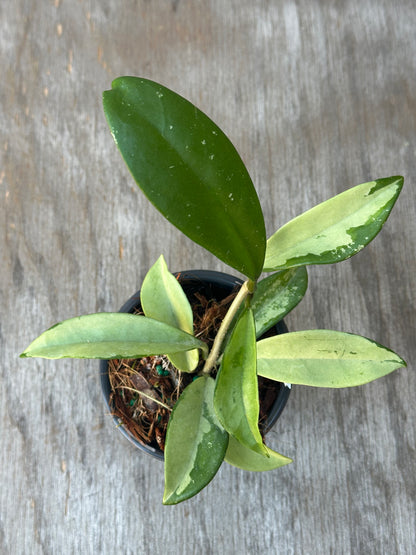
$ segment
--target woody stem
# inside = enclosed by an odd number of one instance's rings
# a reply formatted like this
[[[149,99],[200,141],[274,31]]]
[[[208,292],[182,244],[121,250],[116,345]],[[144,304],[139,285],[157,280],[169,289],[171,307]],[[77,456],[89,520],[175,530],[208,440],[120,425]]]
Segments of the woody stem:
[[[209,374],[212,369],[215,365],[219,356],[221,347],[230,326],[234,318],[242,303],[253,293],[255,285],[253,281],[249,280],[244,282],[233,301],[222,322],[215,339],[210,353],[206,360],[202,373],[203,374]]]

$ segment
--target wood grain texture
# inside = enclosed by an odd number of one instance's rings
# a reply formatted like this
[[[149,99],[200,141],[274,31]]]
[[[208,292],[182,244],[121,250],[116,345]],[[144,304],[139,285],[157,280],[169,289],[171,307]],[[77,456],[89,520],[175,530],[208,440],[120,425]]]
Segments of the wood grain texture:
[[[414,194],[416,107],[416,7],[412,0],[309,1],[193,0],[17,0],[0,4],[0,251],[1,447],[0,458],[0,552],[7,554],[133,553],[316,554],[412,554],[416,544],[415,337],[416,211]],[[136,452],[115,429],[102,404],[96,362],[20,360],[16,356],[44,329],[60,319],[100,310],[116,310],[139,286],[147,269],[163,251],[171,271],[193,268],[227,269],[167,224],[136,188],[112,142],[101,107],[101,94],[117,75],[139,75],[162,82],[194,102],[225,129],[246,162],[261,199],[269,234],[295,215],[350,186],[383,176],[404,174],[406,187],[381,234],[364,252],[338,266],[311,268],[309,293],[286,321],[291,329],[330,328],[364,334],[394,349],[408,361],[409,367],[375,383],[352,390],[331,391],[294,387],[288,406],[268,438],[272,447],[294,458],[294,464],[265,474],[245,473],[224,464],[214,482],[198,497],[176,507],[162,507],[163,466]]]

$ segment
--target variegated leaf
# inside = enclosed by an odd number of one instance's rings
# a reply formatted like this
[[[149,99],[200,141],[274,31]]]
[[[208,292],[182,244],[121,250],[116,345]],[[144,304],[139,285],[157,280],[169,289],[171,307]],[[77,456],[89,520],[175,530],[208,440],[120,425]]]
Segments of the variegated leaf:
[[[386,220],[403,186],[403,177],[395,176],[362,184],[348,190],[318,205],[290,221],[268,239],[264,270],[269,271],[311,264],[327,264],[342,261],[354,255],[367,245],[378,233]]]
[[[183,392],[173,410],[170,418],[166,437],[165,456],[165,486],[163,503],[169,505],[178,503],[195,495],[210,482],[215,475],[224,458],[228,443],[228,435],[221,426],[218,420],[213,407],[214,381],[211,377],[200,377],[193,381]]]
[[[143,282],[140,294],[142,308],[146,316],[161,321],[185,331],[190,334],[193,334],[193,318],[192,309],[188,300],[181,286],[178,281],[169,271],[162,254],[157,261],[149,270]],[[189,372],[193,371],[197,366],[199,359],[198,349],[190,351],[171,354],[166,353],[174,366],[182,371]]]
[[[306,291],[308,282],[307,272],[305,267],[301,267],[282,271],[273,274],[258,282],[252,301],[251,306],[254,315],[256,330],[256,336],[259,337],[279,321],[297,305],[302,299]]]
[[[405,361],[392,351],[370,340],[360,336],[342,332],[327,330],[310,330],[288,333],[261,340],[257,344],[257,369],[259,375],[276,381],[320,387],[336,388],[356,386],[370,382],[406,365]]]
[[[246,309],[240,317],[225,348],[219,372],[216,379],[216,385],[214,399],[214,406],[219,419],[223,427],[232,435],[248,448],[267,455],[266,448],[262,441],[261,435],[258,428],[259,408],[258,387],[256,368],[256,343],[254,318],[251,309]]]
[[[136,358],[144,356],[165,354],[167,352],[179,352],[199,348],[203,350],[206,355],[207,348],[206,344],[188,333],[158,321],[143,316],[124,313],[97,313],[68,319],[51,327],[31,343],[21,357],[39,357],[52,359],[71,358],[109,359],[118,358]]]
[[[268,447],[266,447],[268,455],[260,454],[246,447],[239,442],[232,436],[230,436],[227,451],[224,460],[228,463],[244,470],[261,472],[275,469],[291,463],[293,460],[280,454]]]

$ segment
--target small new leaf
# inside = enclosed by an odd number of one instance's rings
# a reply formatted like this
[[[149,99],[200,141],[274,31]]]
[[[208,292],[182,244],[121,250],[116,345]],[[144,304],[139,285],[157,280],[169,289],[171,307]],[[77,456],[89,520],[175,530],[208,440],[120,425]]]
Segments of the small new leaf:
[[[206,344],[189,334],[162,322],[142,316],[124,313],[99,313],[69,319],[55,325],[47,330],[31,343],[21,357],[39,357],[51,359],[72,358],[108,359],[119,358],[138,358],[142,356],[158,355],[175,352],[180,352],[198,348],[202,349],[206,355],[207,349]]]
[[[261,340],[257,344],[257,369],[259,375],[276,381],[320,387],[337,388],[356,386],[371,382],[407,364],[396,354],[388,349],[370,340],[360,336],[342,332],[327,330],[311,330],[288,333]]]
[[[292,459],[280,454],[266,446],[267,452],[267,456],[258,453],[246,447],[239,442],[232,436],[230,435],[227,451],[224,459],[227,463],[247,471],[255,471],[259,472],[272,470],[286,465],[292,462]]]
[[[169,505],[178,503],[195,495],[210,482],[215,475],[224,458],[228,443],[228,435],[221,426],[218,420],[213,407],[214,381],[211,377],[200,377],[186,387],[172,411],[167,430],[165,452],[165,486],[163,503]]]
[[[169,271],[162,254],[157,261],[149,270],[143,282],[140,295],[142,308],[146,316],[178,328],[190,334],[193,334],[193,315],[191,306],[181,286],[178,281]],[[180,370],[186,372],[190,372],[196,369],[199,359],[199,354],[197,349],[191,351],[172,354],[167,353],[169,358],[174,366]]]
[[[225,349],[217,378],[214,399],[214,406],[220,421],[224,428],[240,442],[248,448],[267,456],[267,451],[258,428],[259,409],[258,386],[256,368],[256,343],[254,317],[251,309],[246,309],[239,318]]]
[[[269,271],[305,265],[335,263],[349,258],[360,251],[377,235],[387,218],[403,186],[403,177],[395,176],[358,185],[316,206],[287,223],[268,239],[267,245],[264,270]]]

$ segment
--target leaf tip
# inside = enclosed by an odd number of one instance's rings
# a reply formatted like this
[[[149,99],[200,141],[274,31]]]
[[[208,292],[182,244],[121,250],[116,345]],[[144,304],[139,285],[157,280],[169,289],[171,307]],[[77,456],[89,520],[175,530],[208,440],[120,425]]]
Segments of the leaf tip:
[[[178,494],[176,490],[167,491],[165,490],[163,495],[162,504],[166,506],[179,504],[180,503],[199,493],[199,492],[201,490],[190,493],[183,495],[185,494]]]
[[[406,361],[400,357],[397,358],[400,360],[396,361],[401,365],[397,368],[405,367],[406,368],[408,366]]]
[[[390,179],[396,180],[400,185],[400,187],[402,187],[404,183],[404,177],[401,175],[398,175],[394,176]]]
[[[278,466],[284,466],[293,462],[293,459],[279,453],[278,455],[280,460],[280,465]],[[268,454],[267,456],[270,458],[273,452],[266,446],[265,447],[267,448]]]
[[[172,498],[171,494],[165,495],[167,494],[164,494],[162,502],[162,504],[166,506],[171,505],[177,504],[173,501],[172,502]]]

